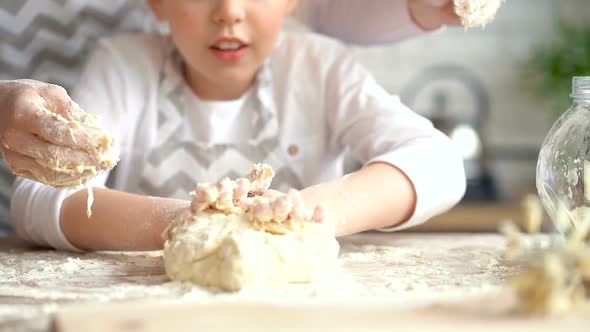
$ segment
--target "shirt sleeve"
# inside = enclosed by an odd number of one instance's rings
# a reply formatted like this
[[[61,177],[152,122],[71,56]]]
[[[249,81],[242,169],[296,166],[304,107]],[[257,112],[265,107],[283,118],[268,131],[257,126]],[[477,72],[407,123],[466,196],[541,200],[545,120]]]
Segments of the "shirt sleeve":
[[[363,45],[379,44],[399,41],[405,38],[426,32],[416,24],[409,13],[407,0],[307,0],[302,2],[295,15],[299,20],[303,22],[316,32],[340,39],[345,42]]]
[[[41,246],[73,251],[80,250],[71,244],[63,233],[60,224],[60,215],[62,203],[71,195],[85,188],[65,189],[59,189],[27,179],[18,177],[14,183],[11,201],[11,221],[18,235],[23,239],[37,245]],[[114,137],[115,147],[120,150],[120,129],[117,124],[121,122],[118,118],[122,106],[120,98],[116,98],[123,90],[119,73],[113,64],[113,55],[104,48],[100,47],[90,56],[79,82],[70,96],[87,112],[100,115],[103,127]],[[89,181],[89,185],[93,187],[104,187],[110,173],[104,173]],[[79,222],[87,222],[86,219]]]
[[[378,85],[371,75],[345,51],[329,74],[326,93],[327,117],[330,135],[330,146],[339,150],[345,146],[349,147],[352,155],[366,165],[377,162],[383,162],[395,166],[405,173],[413,184],[417,197],[416,207],[410,219],[397,227],[385,229],[391,231],[410,227],[421,223],[455,205],[463,196],[466,186],[463,159],[448,137],[434,127],[430,121],[414,112],[400,102],[399,97],[391,95]]]

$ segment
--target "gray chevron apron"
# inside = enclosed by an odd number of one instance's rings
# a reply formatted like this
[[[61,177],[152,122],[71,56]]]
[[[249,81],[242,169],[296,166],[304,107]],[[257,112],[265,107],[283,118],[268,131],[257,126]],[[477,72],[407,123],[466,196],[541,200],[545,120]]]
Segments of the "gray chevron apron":
[[[141,30],[155,24],[145,14],[142,1],[116,0],[3,0],[0,3],[0,80],[20,79],[29,78],[59,84],[70,90],[77,79],[86,55],[98,37],[106,36],[121,30]],[[11,189],[14,177],[4,162],[0,157],[0,235],[9,229],[9,208]]]
[[[152,150],[147,154],[139,182],[140,193],[147,195],[185,199],[189,198],[188,193],[193,190],[197,182],[214,182],[226,177],[235,178],[245,175],[250,169],[253,163],[263,162],[271,165],[276,173],[272,188],[285,191],[291,188],[302,189],[301,181],[289,165],[286,153],[281,147],[279,139],[279,123],[272,95],[272,77],[269,64],[264,65],[258,74],[255,85],[244,101],[240,113],[235,120],[235,125],[248,125],[246,133],[240,137],[229,138],[220,141],[212,140],[191,131],[189,112],[203,112],[207,110],[195,109],[195,96],[181,75],[181,61],[178,52],[173,51],[164,63],[159,86],[157,125],[150,130],[156,130],[158,138]]]

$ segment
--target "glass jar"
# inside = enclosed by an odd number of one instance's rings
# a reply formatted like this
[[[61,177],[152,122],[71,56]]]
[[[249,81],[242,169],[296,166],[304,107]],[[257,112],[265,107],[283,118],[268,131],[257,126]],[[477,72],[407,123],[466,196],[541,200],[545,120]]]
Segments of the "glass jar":
[[[572,105],[557,121],[552,127],[545,139],[541,149],[537,165],[536,182],[537,190],[542,203],[557,230],[565,234],[575,229],[578,224],[587,222],[590,216],[590,77],[574,77],[572,81]]]

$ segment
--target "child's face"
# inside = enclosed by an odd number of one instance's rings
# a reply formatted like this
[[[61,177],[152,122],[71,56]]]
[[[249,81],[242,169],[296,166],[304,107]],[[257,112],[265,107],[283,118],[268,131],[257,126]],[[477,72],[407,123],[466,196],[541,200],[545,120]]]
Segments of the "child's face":
[[[189,75],[198,76],[202,79],[219,84],[234,82],[252,81],[258,70],[270,54],[279,36],[284,18],[290,13],[297,0],[149,0],[152,9],[159,20],[168,22],[174,42],[189,67]]]

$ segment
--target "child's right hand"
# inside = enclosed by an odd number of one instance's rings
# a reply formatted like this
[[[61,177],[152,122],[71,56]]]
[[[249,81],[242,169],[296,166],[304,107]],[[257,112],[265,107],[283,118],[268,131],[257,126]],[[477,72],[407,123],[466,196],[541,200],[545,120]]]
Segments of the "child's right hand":
[[[211,209],[231,213],[243,213],[251,210],[254,219],[264,222],[273,220],[282,223],[289,219],[302,221],[307,220],[312,220],[316,222],[324,222],[325,208],[319,204],[310,209],[305,206],[301,194],[296,190],[291,190],[287,193],[269,189],[274,173],[270,165],[262,164],[255,164],[250,172],[246,177],[233,180],[226,178],[213,185],[202,183],[197,184],[195,191],[191,192],[192,199],[190,211],[194,215],[202,211]]]
[[[0,143],[0,151],[15,174],[58,187],[72,187],[86,182],[98,172],[112,168],[116,162],[117,157],[111,155],[111,140],[97,124],[97,118],[82,111],[62,87],[33,80],[16,80],[14,81],[0,81]]]

